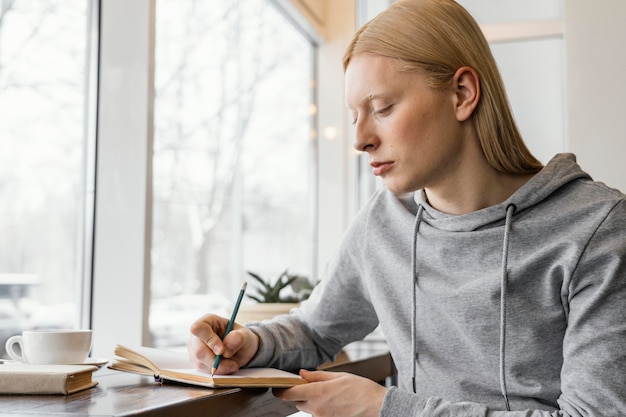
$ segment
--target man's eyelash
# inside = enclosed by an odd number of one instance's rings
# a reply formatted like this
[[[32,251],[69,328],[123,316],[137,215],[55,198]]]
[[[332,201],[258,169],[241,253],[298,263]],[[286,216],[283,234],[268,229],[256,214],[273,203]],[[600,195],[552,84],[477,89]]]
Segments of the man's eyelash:
[[[388,106],[376,111],[375,114],[377,114],[381,115],[387,113],[391,110],[392,106],[393,105],[390,105]]]
[[[383,109],[373,111],[372,114],[377,115],[384,115],[388,113],[392,109],[393,105],[389,105],[389,106],[382,108]],[[352,125],[356,125],[357,121],[358,123],[358,118],[353,118],[351,122]]]

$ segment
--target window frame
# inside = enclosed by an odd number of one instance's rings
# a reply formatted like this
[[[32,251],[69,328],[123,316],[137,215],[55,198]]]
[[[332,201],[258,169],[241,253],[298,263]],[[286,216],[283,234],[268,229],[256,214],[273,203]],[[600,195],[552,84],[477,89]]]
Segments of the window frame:
[[[99,59],[100,41],[100,0],[93,0],[88,2],[88,29],[87,34],[88,38],[87,65],[85,73],[86,87],[85,96],[86,118],[84,136],[84,147],[83,180],[82,184],[84,196],[81,222],[82,226],[82,257],[80,257],[80,265],[79,302],[79,328],[91,328],[93,289],[93,268],[95,213],[96,155],[98,112]]]
[[[148,320],[150,301],[150,254],[151,242],[153,114],[154,104],[154,61],[156,0],[139,0],[132,2],[121,0],[108,0],[100,4],[100,34],[96,164],[93,245],[93,258],[89,323],[95,334],[92,356],[109,357],[117,344],[145,345],[150,343]],[[314,76],[318,75],[318,37],[312,33],[309,38],[314,48]],[[313,233],[320,233],[320,204],[315,202],[317,215],[313,225]],[[317,147],[318,114],[313,117],[313,138]],[[318,251],[313,249],[314,269],[318,264]],[[317,178],[319,169],[316,162],[313,173]],[[325,153],[318,147],[318,155]]]
[[[92,355],[106,357],[113,352],[116,343],[143,344],[148,340],[149,274],[149,252],[151,237],[151,157],[152,141],[154,36],[155,0],[146,0],[129,2],[122,0],[106,0],[100,6],[100,31],[95,215],[94,225],[92,283],[91,326],[95,334]]]

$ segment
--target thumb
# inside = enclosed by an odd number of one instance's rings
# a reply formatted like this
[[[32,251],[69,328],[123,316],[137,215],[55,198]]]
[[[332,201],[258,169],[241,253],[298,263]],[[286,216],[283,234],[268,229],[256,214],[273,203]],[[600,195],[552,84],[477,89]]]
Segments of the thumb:
[[[241,330],[233,330],[220,342],[224,345],[221,353],[225,355],[226,357],[230,357],[234,355],[242,346],[244,342],[244,338]]]
[[[225,347],[222,340],[214,332],[213,334],[209,336],[205,342],[215,355],[220,355],[224,353],[225,349]]]
[[[315,382],[326,381],[340,377],[340,373],[336,372],[320,371],[310,371],[302,369],[299,373],[302,378],[309,382]]]

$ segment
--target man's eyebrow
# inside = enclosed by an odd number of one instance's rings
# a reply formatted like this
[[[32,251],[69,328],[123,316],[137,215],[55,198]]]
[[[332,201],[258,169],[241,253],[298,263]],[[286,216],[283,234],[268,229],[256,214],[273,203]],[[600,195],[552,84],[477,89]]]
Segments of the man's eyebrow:
[[[389,96],[389,94],[379,93],[371,93],[369,94],[368,94],[364,97],[361,100],[358,104],[363,104],[368,103],[377,99],[381,99],[385,98]]]
[[[346,107],[350,110],[354,110],[357,107],[359,107],[367,104],[377,99],[383,99],[388,97],[392,95],[391,94],[385,93],[370,93],[366,95],[358,102],[354,104],[356,105],[354,106],[350,106],[352,105],[346,103]]]

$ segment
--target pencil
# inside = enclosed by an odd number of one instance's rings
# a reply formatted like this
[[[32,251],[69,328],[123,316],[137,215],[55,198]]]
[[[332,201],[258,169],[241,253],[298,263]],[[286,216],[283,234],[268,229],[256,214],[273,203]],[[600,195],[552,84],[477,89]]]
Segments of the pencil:
[[[247,287],[247,281],[243,281],[238,297],[231,315],[230,319],[228,323],[222,340],[227,336],[232,329],[234,325],[243,296]],[[215,358],[211,373],[211,377],[214,375],[218,367],[222,357],[222,355],[217,355]]]

